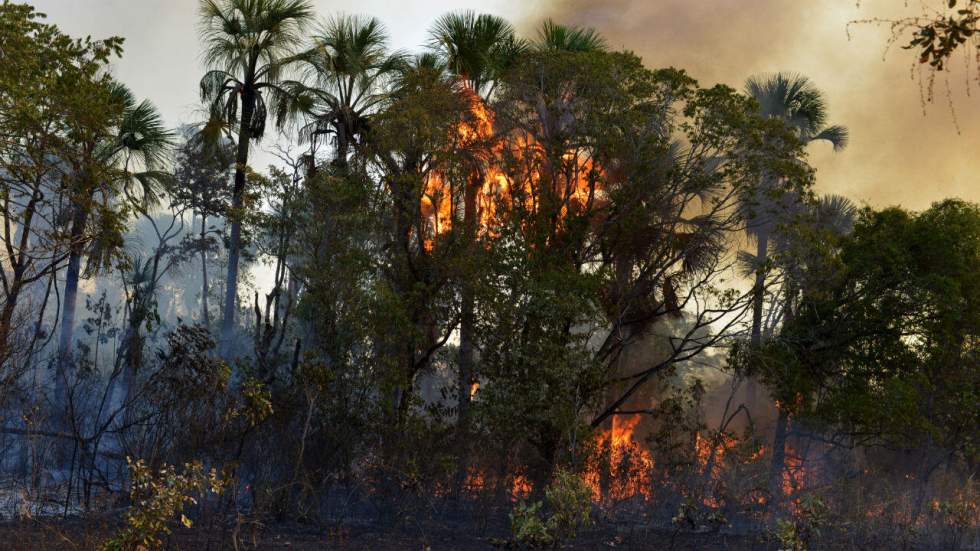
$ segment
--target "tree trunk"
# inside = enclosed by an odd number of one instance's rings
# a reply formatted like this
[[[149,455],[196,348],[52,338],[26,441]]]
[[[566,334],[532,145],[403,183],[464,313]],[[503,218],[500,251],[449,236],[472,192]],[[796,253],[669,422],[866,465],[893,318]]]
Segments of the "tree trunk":
[[[460,342],[458,358],[458,398],[457,431],[459,460],[458,471],[459,482],[465,477],[468,467],[468,447],[470,390],[474,377],[475,355],[475,302],[472,286],[468,280],[469,273],[464,278],[461,290]],[[478,215],[477,210],[477,186],[471,181],[466,189],[464,199],[464,230],[467,249],[471,251],[475,248]]]
[[[762,326],[765,286],[765,271],[762,265],[768,257],[768,232],[764,229],[760,229],[757,241],[756,261],[760,264],[756,273],[753,291],[751,338],[750,343],[753,349],[757,349],[762,343]],[[747,382],[746,389],[746,404],[750,411],[754,410],[758,400],[758,384],[755,377],[750,377]]]
[[[334,166],[341,169],[346,169],[348,164],[347,162],[347,158],[350,146],[346,131],[342,126],[336,130],[336,142],[335,157],[331,163]]]
[[[9,340],[13,332],[12,324],[14,311],[15,311],[21,287],[19,274],[15,274],[15,279],[11,286],[0,314],[0,368],[4,365],[10,355],[12,348]],[[0,376],[4,376],[3,372],[0,372]]]
[[[254,97],[251,92],[246,91],[243,101],[242,112],[237,148],[235,175],[230,216],[231,225],[226,283],[226,289],[221,336],[221,354],[227,358],[234,348],[232,342],[236,319],[237,307],[237,289],[241,241],[241,218],[246,178],[245,171],[247,166],[250,135],[250,124],[254,108]]]
[[[206,222],[207,216],[202,212],[201,229],[201,256],[202,278],[202,322],[205,326],[210,327],[210,321],[208,301],[208,291],[209,287],[208,282],[207,263],[206,250],[204,247],[206,235]]]
[[[75,204],[70,239],[70,251],[66,274],[62,310],[56,374],[56,392],[59,405],[63,405],[67,396],[67,377],[72,358],[72,349],[81,261],[84,250],[84,244],[82,239],[88,215],[88,209],[81,205]]]
[[[782,497],[782,477],[785,467],[785,448],[788,431],[788,414],[785,407],[779,409],[773,442],[773,448],[772,459],[770,467],[768,487],[772,497],[769,504],[778,503]]]

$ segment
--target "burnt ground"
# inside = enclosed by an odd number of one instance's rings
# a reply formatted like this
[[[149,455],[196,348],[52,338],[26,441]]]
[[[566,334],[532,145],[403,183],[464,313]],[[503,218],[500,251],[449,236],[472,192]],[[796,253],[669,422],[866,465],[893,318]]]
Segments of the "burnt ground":
[[[488,550],[515,549],[506,545],[504,533],[490,534],[471,528],[440,526],[418,526],[414,528],[382,529],[370,526],[341,525],[330,528],[318,528],[300,525],[279,525],[239,530],[240,550],[287,550],[304,551],[330,549],[360,551],[429,550]],[[677,534],[636,526],[607,526],[582,533],[575,542],[563,545],[562,549],[584,550],[597,549],[640,550],[703,550],[768,551],[776,547],[760,538],[719,533],[709,534]],[[115,529],[115,522],[69,520],[53,522],[24,521],[0,523],[0,551],[96,550]],[[177,530],[168,540],[164,549],[179,551],[217,551],[234,548],[230,543],[231,529],[199,527]]]

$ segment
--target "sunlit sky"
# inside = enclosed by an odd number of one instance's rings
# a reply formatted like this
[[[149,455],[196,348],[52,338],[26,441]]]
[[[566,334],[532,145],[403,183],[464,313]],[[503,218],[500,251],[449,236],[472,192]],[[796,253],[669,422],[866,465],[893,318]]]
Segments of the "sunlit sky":
[[[898,204],[918,210],[943,197],[957,196],[980,202],[980,188],[974,181],[980,167],[980,90],[973,81],[972,97],[967,97],[967,72],[960,68],[951,75],[952,99],[960,131],[954,125],[943,82],[936,83],[939,100],[922,111],[919,85],[911,77],[911,54],[896,47],[885,55],[887,29],[865,25],[852,28],[850,40],[845,30],[850,20],[921,13],[921,3],[890,0],[730,0],[537,0],[447,1],[319,0],[314,3],[322,16],[343,12],[377,16],[389,27],[393,47],[414,49],[424,42],[430,21],[446,11],[470,8],[505,16],[521,29],[530,29],[544,17],[596,27],[613,47],[631,49],[642,56],[650,68],[671,65],[684,68],[706,85],[721,82],[740,88],[746,77],[762,72],[793,71],[808,75],[826,94],[832,122],[849,126],[852,144],[846,151],[834,154],[828,145],[811,147],[811,162],[818,170],[818,191],[840,193],[875,206]],[[198,120],[197,81],[202,72],[199,55],[197,0],[38,0],[33,3],[70,34],[99,36],[118,35],[126,39],[124,58],[115,63],[114,72],[141,97],[151,98],[172,125]],[[270,157],[259,154],[257,165]]]

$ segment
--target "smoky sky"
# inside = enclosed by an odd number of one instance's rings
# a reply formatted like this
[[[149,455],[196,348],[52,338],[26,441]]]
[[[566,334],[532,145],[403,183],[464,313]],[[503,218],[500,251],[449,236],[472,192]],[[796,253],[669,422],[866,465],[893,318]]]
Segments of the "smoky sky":
[[[831,123],[848,126],[851,136],[847,150],[836,154],[828,144],[814,144],[809,149],[811,163],[817,170],[817,191],[839,193],[876,207],[899,205],[915,209],[927,208],[931,202],[951,196],[980,202],[980,187],[975,183],[980,162],[980,88],[975,80],[976,70],[965,70],[963,56],[948,76],[942,75],[935,82],[936,101],[923,107],[922,90],[914,69],[913,54],[896,46],[886,51],[890,28],[868,24],[850,25],[851,21],[873,18],[894,18],[921,14],[930,4],[890,0],[738,0],[550,0],[539,5],[526,24],[548,17],[556,21],[596,27],[614,48],[634,50],[649,67],[673,66],[685,69],[704,85],[722,83],[741,89],[747,76],[782,71],[805,74],[823,91],[828,104]],[[952,96],[947,99],[947,79]]]
[[[112,73],[133,90],[138,97],[152,100],[172,127],[200,122],[205,116],[199,101],[198,84],[204,70],[201,60],[202,45],[199,36],[199,0],[16,0],[30,3],[48,16],[48,20],[73,36],[91,36],[96,39],[119,35],[124,38],[124,55],[113,63]],[[312,0],[317,18],[322,19],[343,13],[376,17],[386,26],[390,36],[389,47],[416,52],[426,40],[429,27],[438,16],[451,11],[469,9],[495,14],[515,22],[523,20],[528,10],[523,2],[500,0]],[[249,163],[259,170],[264,170],[267,164],[279,162],[266,151],[279,143],[285,145],[289,142],[270,131],[260,145],[253,148]]]
[[[846,151],[835,154],[826,143],[810,146],[810,161],[817,169],[817,191],[840,193],[875,206],[899,205],[920,209],[941,198],[955,196],[980,202],[980,187],[973,182],[980,166],[980,89],[960,63],[948,78],[959,134],[947,100],[944,78],[936,82],[936,101],[923,110],[920,85],[913,77],[913,54],[896,47],[885,53],[889,29],[870,25],[853,26],[848,39],[847,22],[858,19],[922,14],[923,4],[915,0],[683,0],[403,0],[315,0],[318,15],[353,13],[378,17],[390,28],[393,47],[418,50],[433,19],[450,10],[472,9],[504,16],[529,36],[546,16],[558,22],[593,26],[604,35],[611,47],[630,49],[642,56],[649,67],[673,66],[683,68],[706,85],[722,83],[741,89],[747,76],[778,71],[798,72],[811,78],[826,96],[832,123],[848,126],[852,141]],[[202,72],[196,0],[35,0],[34,4],[54,22],[73,35],[100,37],[117,34],[126,38],[126,55],[114,64],[114,72],[142,98],[152,99],[173,126],[201,119],[196,88]],[[261,152],[276,141],[269,137],[256,153],[253,164],[260,169],[274,158]]]

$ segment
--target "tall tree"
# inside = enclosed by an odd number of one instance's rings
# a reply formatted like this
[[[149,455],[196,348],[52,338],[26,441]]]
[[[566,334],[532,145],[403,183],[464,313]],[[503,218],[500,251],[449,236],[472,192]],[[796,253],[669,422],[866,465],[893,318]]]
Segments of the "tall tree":
[[[858,213],[856,207],[847,198],[837,195],[827,195],[816,199],[796,199],[793,205],[785,209],[781,225],[772,238],[771,250],[777,270],[782,274],[781,290],[774,295],[772,310],[776,312],[776,316],[770,316],[769,331],[775,331],[775,326],[793,327],[803,298],[820,284],[815,279],[826,251],[814,244],[815,239],[837,242],[852,230]],[[786,443],[789,432],[791,406],[783,396],[777,404],[778,410],[774,434],[768,485],[770,494],[776,497],[780,495],[786,460]]]
[[[295,54],[302,40],[302,32],[312,16],[312,8],[308,0],[203,0],[201,4],[202,36],[205,43],[204,59],[210,69],[202,78],[200,84],[201,99],[209,107],[213,121],[230,127],[237,132],[235,175],[229,217],[231,223],[225,297],[221,334],[221,352],[229,354],[236,320],[240,254],[241,250],[241,217],[246,185],[246,174],[250,143],[262,139],[270,110],[275,110],[277,123],[282,124],[293,106],[287,89],[281,86],[284,73],[297,59]]]
[[[829,141],[837,152],[847,146],[848,134],[846,128],[837,125],[827,126],[827,108],[822,94],[806,76],[778,72],[777,74],[748,78],[745,88],[746,94],[757,101],[762,117],[781,120],[796,131],[798,137],[804,145],[817,140]],[[766,265],[769,254],[769,241],[776,227],[787,218],[787,211],[792,212],[796,198],[782,193],[779,179],[772,176],[765,176],[760,185],[742,199],[743,216],[747,219],[747,232],[756,244],[756,250],[750,261],[755,266],[753,307],[750,340],[753,346],[761,345],[766,289]],[[757,400],[757,382],[753,379],[747,383],[747,401],[751,408]]]
[[[980,281],[976,267],[980,261],[980,206],[956,200],[945,200],[918,214],[894,207],[880,211],[863,209],[851,234],[841,237],[830,231],[813,233],[799,245],[809,258],[802,265],[803,282],[795,315],[784,325],[779,338],[743,358],[763,367],[762,379],[773,394],[793,416],[815,420],[838,439],[875,443],[908,452],[918,459],[911,472],[924,488],[936,466],[962,461],[976,468],[979,411],[975,406],[980,386],[977,343],[980,330]],[[922,493],[911,511],[914,518],[921,508]]]
[[[294,93],[301,94],[311,103],[306,109],[310,116],[310,122],[301,129],[301,136],[311,141],[314,151],[316,138],[321,135],[332,135],[335,141],[333,164],[340,167],[346,166],[351,147],[357,144],[367,129],[368,118],[385,98],[386,84],[403,62],[403,54],[389,52],[387,31],[377,19],[342,15],[324,21],[313,38],[313,47],[301,55],[308,85],[296,83]]]
[[[0,365],[5,363],[12,349],[9,340],[17,322],[14,316],[23,292],[29,284],[55,274],[69,256],[73,256],[76,287],[81,253],[89,240],[83,234],[83,223],[71,228],[71,238],[67,240],[63,225],[65,201],[79,200],[68,209],[85,215],[88,201],[79,188],[81,156],[80,141],[105,145],[106,127],[118,121],[119,105],[110,93],[114,86],[104,70],[110,58],[121,53],[122,38],[99,41],[73,39],[40,20],[43,16],[27,5],[4,3],[0,8],[0,62],[5,68],[0,79],[0,132],[6,137],[0,145],[0,171],[2,182],[3,251],[0,255],[0,280],[3,292],[3,306],[0,315]],[[43,306],[35,305],[40,310],[36,328],[40,328]]]
[[[496,16],[467,11],[459,13],[449,13],[437,19],[430,31],[429,48],[442,58],[446,68],[467,93],[473,96],[473,102],[485,102],[493,93],[494,88],[506,69],[527,46],[517,38],[512,26],[505,20]],[[458,431],[461,442],[465,440],[469,423],[470,388],[474,382],[476,365],[475,298],[471,283],[464,277],[461,282],[461,310],[457,389],[458,401]],[[462,224],[465,243],[474,246],[477,240],[479,215],[478,193],[483,181],[485,170],[478,161],[469,172],[464,190]],[[461,477],[467,469],[464,457],[459,470]]]
[[[743,229],[736,202],[744,188],[756,185],[763,172],[779,173],[799,188],[808,185],[808,170],[798,161],[799,141],[778,121],[762,119],[754,111],[752,101],[725,86],[704,89],[680,70],[649,71],[633,54],[549,49],[528,54],[505,76],[494,104],[498,134],[496,189],[500,237],[488,247],[492,260],[480,275],[481,390],[480,410],[494,435],[527,443],[525,460],[537,485],[546,482],[556,461],[575,460],[576,445],[591,430],[630,410],[650,407],[640,403],[650,383],[718,343],[722,334],[747,315],[750,292],[719,294],[715,284],[733,264],[724,251],[726,241]],[[659,338],[665,339],[656,354],[642,352]]]
[[[209,327],[211,323],[209,303],[210,289],[208,273],[209,253],[213,253],[219,244],[213,235],[220,232],[208,224],[208,218],[226,215],[230,197],[230,172],[235,154],[234,145],[227,140],[211,143],[197,130],[188,128],[185,132],[184,141],[178,149],[174,171],[174,180],[170,195],[174,203],[186,206],[200,218],[199,229],[195,239],[185,238],[184,246],[198,253],[201,261],[201,323]]]
[[[100,122],[82,133],[71,156],[71,199],[70,251],[66,270],[59,341],[59,363],[63,372],[71,355],[82,257],[88,254],[87,272],[92,273],[104,270],[121,244],[122,218],[127,202],[152,204],[169,175],[159,170],[169,156],[173,135],[165,126],[155,107],[147,100],[138,102],[129,89],[118,82],[111,82],[102,90],[94,90],[106,110]]]

